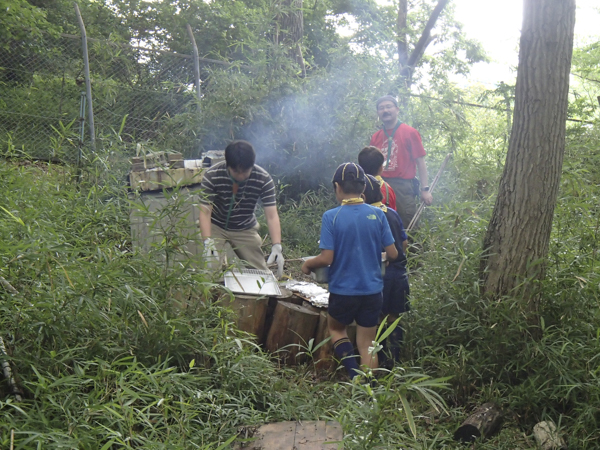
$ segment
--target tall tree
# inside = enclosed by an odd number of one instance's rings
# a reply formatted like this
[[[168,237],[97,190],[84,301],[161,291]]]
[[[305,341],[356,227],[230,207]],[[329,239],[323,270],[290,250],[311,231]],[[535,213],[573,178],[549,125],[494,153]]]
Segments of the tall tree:
[[[280,43],[289,45],[292,49],[293,56],[302,69],[303,76],[306,75],[305,65],[300,44],[304,33],[303,14],[302,8],[303,4],[303,0],[281,0],[279,4],[280,8],[276,18],[277,26],[277,32],[275,36],[276,45]]]
[[[516,87],[514,118],[505,167],[500,183],[499,192],[484,241],[485,255],[482,259],[480,268],[485,292],[496,297],[508,294],[525,280],[540,279],[544,277],[554,210],[558,192],[564,154],[570,67],[572,55],[575,14],[575,0],[525,0]],[[535,297],[532,283],[526,283],[524,292],[530,300],[530,305],[535,307]]]
[[[399,84],[401,89],[409,90],[412,82],[412,74],[416,65],[422,57],[427,47],[433,40],[431,32],[439,16],[444,9],[449,0],[439,0],[432,12],[410,56],[408,54],[406,31],[407,22],[408,6],[406,0],[400,0],[398,14],[398,43],[399,69],[400,73]]]

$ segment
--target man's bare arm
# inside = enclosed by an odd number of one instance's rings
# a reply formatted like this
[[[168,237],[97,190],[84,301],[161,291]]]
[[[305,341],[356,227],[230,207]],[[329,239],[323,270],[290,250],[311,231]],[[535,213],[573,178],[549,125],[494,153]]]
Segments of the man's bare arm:
[[[281,244],[281,230],[280,221],[276,205],[264,207],[264,211],[271,240],[271,244]]]
[[[427,168],[424,157],[416,158],[416,164],[419,175],[419,179],[421,184],[421,188],[429,186],[428,181],[428,173]],[[431,192],[421,190],[420,194],[422,199],[426,205],[431,205],[433,200]]]
[[[200,213],[199,217],[200,225],[200,230],[203,238],[206,239],[211,237],[211,223],[212,209],[212,205],[204,204],[200,204]]]

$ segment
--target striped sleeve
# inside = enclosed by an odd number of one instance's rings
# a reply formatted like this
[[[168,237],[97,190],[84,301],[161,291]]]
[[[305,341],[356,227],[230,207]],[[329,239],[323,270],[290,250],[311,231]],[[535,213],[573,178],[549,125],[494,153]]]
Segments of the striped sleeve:
[[[272,178],[265,169],[259,166],[254,166],[258,169],[259,177],[263,183],[262,188],[260,194],[260,198],[262,202],[263,207],[268,206],[276,206],[276,192],[274,183]]]
[[[215,172],[216,171],[208,169],[204,174],[202,179],[201,188],[204,194],[205,195],[200,197],[200,203],[205,204],[212,204],[216,197],[216,191],[213,179]]]

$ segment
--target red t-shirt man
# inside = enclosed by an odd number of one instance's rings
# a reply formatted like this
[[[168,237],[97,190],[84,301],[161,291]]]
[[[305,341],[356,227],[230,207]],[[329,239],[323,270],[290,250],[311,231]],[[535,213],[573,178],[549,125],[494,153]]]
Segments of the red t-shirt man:
[[[383,124],[383,128],[375,133],[371,138],[370,145],[379,148],[383,154],[385,159],[382,176],[392,187],[396,194],[396,208],[405,226],[409,225],[416,212],[417,207],[415,201],[413,181],[418,172],[420,183],[420,195],[425,204],[430,205],[434,199],[429,191],[427,167],[424,159],[426,155],[419,132],[408,125],[399,122],[398,118],[399,110],[396,99],[389,94],[378,99],[376,105],[378,117]]]

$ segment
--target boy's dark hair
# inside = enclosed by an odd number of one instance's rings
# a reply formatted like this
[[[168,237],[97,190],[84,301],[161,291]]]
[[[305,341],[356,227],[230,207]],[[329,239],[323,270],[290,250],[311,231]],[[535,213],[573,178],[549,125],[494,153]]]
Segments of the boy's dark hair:
[[[354,194],[359,195],[363,193],[365,186],[365,174],[363,168],[354,163],[349,162],[340,164],[336,170],[332,179],[335,190],[335,183],[337,182],[344,193],[349,194]]]
[[[237,140],[230,143],[225,149],[225,156],[226,166],[236,170],[247,170],[252,168],[255,163],[256,154],[252,144],[244,140]]]
[[[367,146],[362,149],[359,153],[358,158],[358,162],[365,172],[367,174],[375,176],[383,164],[385,159],[383,154],[377,147],[371,146]]]
[[[364,181],[358,180],[350,180],[338,182],[338,184],[344,193],[349,194],[355,194],[360,196],[364,192],[365,186]],[[335,182],[334,185],[335,188]]]
[[[381,187],[378,181],[371,175],[366,175],[366,184],[364,192],[365,199],[365,203],[371,204],[383,201],[383,195],[381,191]]]

